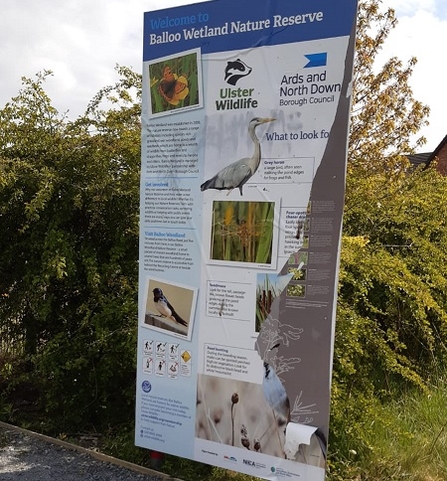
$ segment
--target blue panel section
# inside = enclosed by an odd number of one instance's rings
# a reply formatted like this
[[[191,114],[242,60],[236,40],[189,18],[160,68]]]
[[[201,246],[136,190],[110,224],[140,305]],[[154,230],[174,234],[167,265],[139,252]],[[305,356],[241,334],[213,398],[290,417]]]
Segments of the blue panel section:
[[[171,55],[178,52],[200,47],[203,53],[237,50],[255,47],[276,45],[311,40],[337,37],[350,35],[356,16],[356,0],[335,1],[331,0],[287,0],[264,2],[256,0],[216,0],[214,1],[155,11],[146,13],[144,19],[144,40],[143,57],[144,61]]]

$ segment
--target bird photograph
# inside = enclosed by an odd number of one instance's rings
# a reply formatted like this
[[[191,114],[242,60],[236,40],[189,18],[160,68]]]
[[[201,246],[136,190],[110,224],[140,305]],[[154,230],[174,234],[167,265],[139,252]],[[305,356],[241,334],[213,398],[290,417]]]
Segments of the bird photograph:
[[[194,315],[197,298],[197,290],[193,287],[170,283],[164,281],[160,279],[150,278],[147,285],[144,314],[141,319],[141,326],[178,337],[190,339],[193,333]]]
[[[168,300],[164,294],[161,288],[155,287],[152,292],[154,296],[153,300],[155,304],[156,308],[160,315],[164,317],[169,318],[182,325],[187,327],[188,323],[176,312],[172,304]]]
[[[267,123],[275,121],[275,118],[265,117],[255,117],[248,123],[248,131],[249,137],[253,143],[254,147],[254,151],[252,156],[238,160],[226,166],[211,178],[200,185],[201,192],[209,189],[222,190],[228,190],[228,196],[233,189],[239,189],[240,195],[243,196],[243,187],[247,182],[258,170],[261,160],[261,145],[255,131],[258,126]]]

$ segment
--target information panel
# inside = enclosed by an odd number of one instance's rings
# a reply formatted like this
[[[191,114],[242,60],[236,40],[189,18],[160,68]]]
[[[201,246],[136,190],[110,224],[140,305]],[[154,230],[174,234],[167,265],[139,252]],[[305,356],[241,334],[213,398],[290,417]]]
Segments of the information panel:
[[[314,481],[325,478],[337,278],[344,192],[357,0],[280,0],[217,0],[145,13],[142,116],[141,209],[136,445],[273,480],[294,477]]]

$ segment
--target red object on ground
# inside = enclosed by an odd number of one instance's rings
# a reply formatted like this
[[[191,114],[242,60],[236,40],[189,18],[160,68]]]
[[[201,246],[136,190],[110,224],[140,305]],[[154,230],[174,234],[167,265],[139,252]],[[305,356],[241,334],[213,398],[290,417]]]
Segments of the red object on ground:
[[[164,453],[159,452],[155,451],[151,451],[150,454],[150,464],[151,468],[157,469],[161,467],[162,461],[163,461]]]

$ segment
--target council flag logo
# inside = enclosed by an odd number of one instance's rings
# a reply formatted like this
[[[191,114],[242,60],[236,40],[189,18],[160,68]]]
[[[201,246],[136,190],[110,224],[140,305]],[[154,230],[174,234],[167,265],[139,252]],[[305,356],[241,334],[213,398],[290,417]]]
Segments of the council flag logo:
[[[308,54],[304,56],[307,58],[308,62],[304,67],[304,68],[308,68],[326,66],[327,62],[327,52],[322,53]]]

